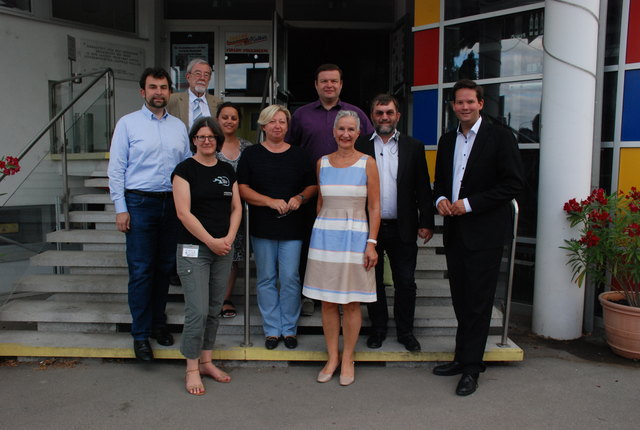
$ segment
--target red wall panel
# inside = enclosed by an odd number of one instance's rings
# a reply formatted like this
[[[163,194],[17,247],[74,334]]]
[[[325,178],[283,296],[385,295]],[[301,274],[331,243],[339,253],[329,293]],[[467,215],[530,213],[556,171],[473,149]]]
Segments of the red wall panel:
[[[419,31],[414,33],[414,86],[438,84],[438,59],[439,29],[428,29],[430,30]]]
[[[627,41],[626,64],[640,62],[640,0],[630,0]]]

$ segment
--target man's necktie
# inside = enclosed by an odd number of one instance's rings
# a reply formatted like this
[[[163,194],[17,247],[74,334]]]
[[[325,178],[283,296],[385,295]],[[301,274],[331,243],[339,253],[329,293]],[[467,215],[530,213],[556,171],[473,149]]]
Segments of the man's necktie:
[[[194,102],[193,115],[193,120],[194,122],[200,118],[202,117],[202,111],[200,106],[200,102],[202,102],[202,98],[196,98]]]

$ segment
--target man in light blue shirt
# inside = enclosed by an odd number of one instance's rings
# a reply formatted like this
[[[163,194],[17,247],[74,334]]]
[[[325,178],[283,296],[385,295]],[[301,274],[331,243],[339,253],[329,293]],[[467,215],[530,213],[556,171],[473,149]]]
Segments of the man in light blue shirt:
[[[128,298],[132,319],[132,335],[134,339],[134,351],[137,358],[144,361],[152,361],[153,354],[148,338],[155,338],[159,344],[168,346],[173,344],[173,338],[166,325],[165,311],[169,284],[169,277],[175,264],[177,219],[172,194],[171,174],[178,163],[191,156],[187,132],[182,122],[167,113],[165,107],[170,96],[171,80],[167,72],[160,68],[149,68],[144,71],[140,80],[140,93],[145,102],[141,110],[126,115],[118,121],[112,139],[108,172],[111,197],[115,205],[117,229],[126,234],[126,253],[129,272]]]

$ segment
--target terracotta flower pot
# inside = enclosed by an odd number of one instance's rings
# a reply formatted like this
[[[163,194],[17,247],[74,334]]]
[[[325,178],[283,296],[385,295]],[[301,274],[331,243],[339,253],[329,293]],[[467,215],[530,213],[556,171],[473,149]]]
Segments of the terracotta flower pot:
[[[624,299],[623,293],[614,291],[601,293],[599,296],[599,301],[603,308],[604,323],[606,340],[613,352],[626,358],[636,359],[640,359],[640,308],[623,305],[612,302],[613,301]]]

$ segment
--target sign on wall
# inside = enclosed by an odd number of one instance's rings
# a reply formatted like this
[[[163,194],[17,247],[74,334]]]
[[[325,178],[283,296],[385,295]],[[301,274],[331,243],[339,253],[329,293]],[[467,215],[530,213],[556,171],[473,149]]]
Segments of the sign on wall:
[[[114,72],[115,78],[120,79],[137,81],[140,77],[145,67],[145,50],[142,48],[116,44],[100,41],[81,39],[79,44],[77,60],[78,70],[81,73],[86,73],[110,67]]]

